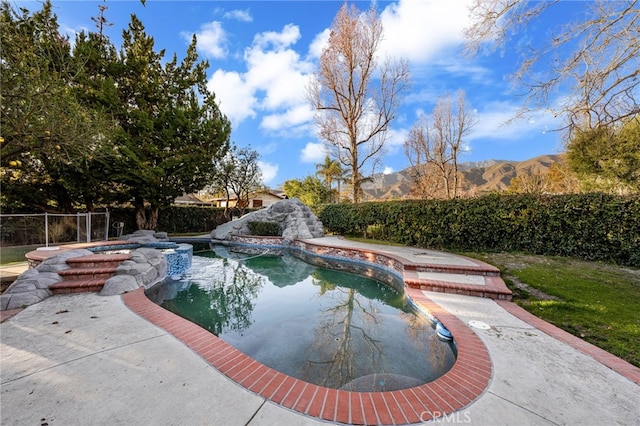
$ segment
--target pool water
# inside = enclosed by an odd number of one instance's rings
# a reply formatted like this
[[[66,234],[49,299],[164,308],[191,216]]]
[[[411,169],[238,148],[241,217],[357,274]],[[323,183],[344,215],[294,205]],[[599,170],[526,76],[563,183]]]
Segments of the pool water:
[[[286,253],[280,256],[264,255],[242,255],[230,252],[223,246],[194,256],[191,269],[180,279],[168,279],[148,291],[148,296],[165,308],[205,328],[250,357],[278,371],[317,385],[354,391],[387,391],[408,388],[432,381],[446,373],[455,361],[455,346],[438,338],[432,323],[427,317],[417,312],[404,295],[391,286],[380,281],[345,271],[346,267],[336,270],[312,265]]]

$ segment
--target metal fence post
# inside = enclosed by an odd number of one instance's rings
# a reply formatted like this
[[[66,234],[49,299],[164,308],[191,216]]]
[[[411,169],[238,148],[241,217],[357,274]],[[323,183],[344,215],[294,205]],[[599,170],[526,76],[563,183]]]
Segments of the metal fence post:
[[[105,241],[108,241],[109,239],[109,234],[110,214],[108,210],[108,208],[105,213]]]
[[[48,247],[49,245],[48,225],[48,215],[46,211],[44,215],[45,217],[45,247]]]
[[[85,214],[86,216],[86,223],[87,237],[87,241],[88,243],[91,242],[92,238],[91,237],[91,213],[89,212]]]

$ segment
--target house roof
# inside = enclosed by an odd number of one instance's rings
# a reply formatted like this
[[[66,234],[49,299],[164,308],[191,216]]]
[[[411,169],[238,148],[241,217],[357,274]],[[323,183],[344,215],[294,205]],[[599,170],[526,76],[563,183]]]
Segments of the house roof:
[[[204,201],[198,197],[194,194],[184,194],[181,196],[176,198],[174,201],[175,204],[192,204],[209,205],[210,203]]]
[[[252,199],[260,198],[261,193],[262,194],[266,194],[271,195],[277,198],[284,199],[288,198],[284,192],[285,191],[273,190],[269,190],[267,191],[261,191],[250,197]],[[225,201],[228,199],[225,197],[215,197],[210,199],[213,201]],[[237,196],[234,195],[229,198],[229,201],[233,201],[237,200]]]

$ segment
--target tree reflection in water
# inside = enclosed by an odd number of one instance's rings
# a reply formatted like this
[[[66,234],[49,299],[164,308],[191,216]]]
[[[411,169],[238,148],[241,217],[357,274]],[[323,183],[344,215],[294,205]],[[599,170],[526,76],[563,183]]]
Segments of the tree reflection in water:
[[[289,375],[318,385],[349,390],[376,391],[406,388],[430,381],[445,373],[453,364],[455,357],[452,344],[438,340],[431,324],[423,315],[416,315],[401,292],[383,283],[360,275],[314,266],[287,255],[281,257],[263,256],[244,259],[222,259],[204,260],[194,256],[194,266],[184,281],[166,284],[155,301],[184,317],[206,328],[243,352],[270,367]]]
[[[408,341],[419,353],[423,353],[426,359],[426,363],[432,367],[434,373],[440,371],[447,371],[451,365],[455,360],[455,354],[450,345],[444,344],[432,330],[431,324],[420,315],[408,314],[404,313],[400,315],[407,325],[405,331],[408,337]],[[432,374],[427,381],[435,380],[440,375]]]
[[[361,364],[367,364],[373,373],[378,371],[383,352],[379,341],[371,335],[370,331],[375,330],[379,320],[376,316],[370,300],[364,303],[356,297],[356,290],[352,288],[334,287],[330,297],[335,302],[335,306],[325,309],[317,327],[315,331],[315,345],[307,363],[304,379],[313,378],[317,384],[333,388],[338,388],[363,375]],[[314,277],[314,285],[321,285],[321,295],[328,285]],[[370,323],[368,328],[361,326],[362,323]]]
[[[252,312],[255,306],[255,299],[265,283],[265,278],[257,274],[237,261],[228,259],[221,259],[217,262],[207,264],[205,275],[199,270],[198,277],[207,277],[206,281],[202,278],[190,282],[187,290],[179,292],[174,299],[165,300],[162,306],[169,310],[178,314],[203,327],[218,336],[224,331],[230,330],[240,332],[250,327],[253,322],[252,317]]]

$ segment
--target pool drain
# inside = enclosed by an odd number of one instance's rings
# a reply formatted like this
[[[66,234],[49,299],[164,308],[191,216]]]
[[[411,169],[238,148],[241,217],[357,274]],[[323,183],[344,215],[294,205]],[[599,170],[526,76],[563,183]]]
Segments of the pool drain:
[[[481,321],[475,320],[470,320],[469,322],[468,320],[468,325],[474,328],[485,330],[489,330],[491,327],[487,324]]]

